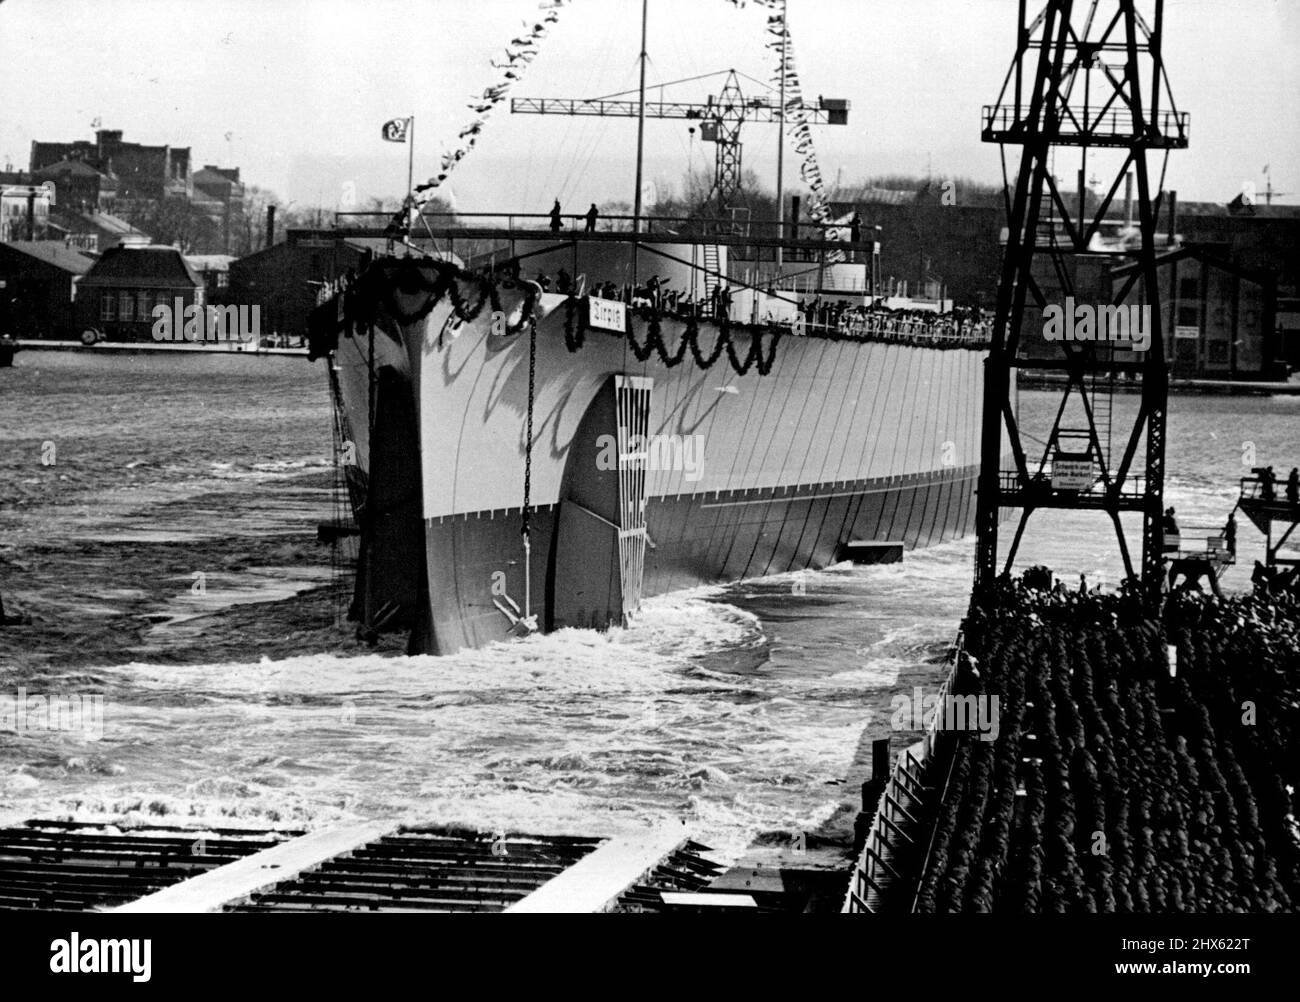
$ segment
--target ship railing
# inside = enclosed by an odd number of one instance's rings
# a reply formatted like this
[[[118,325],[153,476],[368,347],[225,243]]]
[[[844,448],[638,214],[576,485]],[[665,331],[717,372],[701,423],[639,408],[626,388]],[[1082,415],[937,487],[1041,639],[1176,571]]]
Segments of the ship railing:
[[[1273,478],[1270,483],[1271,489],[1265,490],[1266,479],[1263,468],[1257,468],[1252,471],[1252,476],[1240,478],[1240,499],[1249,500],[1278,504],[1292,504],[1287,493],[1288,487],[1286,479]]]
[[[1012,492],[1022,490],[1027,486],[1029,490],[1052,491],[1052,467],[1049,461],[1041,471],[1030,469],[1028,485],[1022,483],[1017,469],[1004,469],[999,472],[999,486],[1003,492]],[[1144,474],[1129,473],[1125,478],[1122,488],[1117,494],[1118,498],[1129,500],[1145,497],[1146,478]],[[1104,482],[1098,473],[1088,488],[1076,490],[1077,494],[1104,496],[1106,491]]]
[[[1257,475],[1250,477],[1241,477],[1240,482],[1240,498],[1250,500],[1264,500],[1264,481]],[[1274,493],[1276,493],[1276,486],[1273,487]]]
[[[639,235],[691,240],[702,240],[714,236],[793,241],[824,240],[851,242],[852,228],[842,223],[821,223],[809,220],[779,222],[772,220],[741,220],[724,217],[642,215],[640,219]],[[461,230],[499,230],[505,235],[536,237],[554,234],[551,213],[431,212],[423,212],[412,232],[417,237],[419,226],[425,226],[437,233]],[[358,211],[335,212],[335,226],[346,229],[350,225],[369,226],[385,224],[397,214],[393,211]],[[633,234],[637,217],[620,214],[598,214],[593,231],[598,234],[617,233]],[[580,236],[588,231],[586,213],[562,213],[559,234],[567,237]]]
[[[846,913],[877,913],[899,882],[911,883],[912,877],[899,872],[900,866],[914,874],[917,880],[923,875],[933,849],[933,824],[917,869],[902,864],[901,858],[917,849],[925,816],[938,806],[946,792],[946,783],[937,801],[930,796],[934,791],[932,771],[945,757],[950,758],[951,733],[945,729],[947,701],[956,684],[957,675],[967,661],[963,635],[960,631],[948,653],[950,668],[939,688],[934,710],[925,726],[923,739],[902,751],[882,789],[873,821],[867,832],[861,852],[853,868],[842,911]]]
[[[834,320],[810,321],[803,312],[791,317],[780,318],[770,313],[749,323],[767,330],[801,336],[893,342],[909,344],[928,343],[974,346],[987,345],[989,325],[983,322],[972,323],[968,320],[900,318],[890,314],[868,312],[844,315]],[[586,288],[591,296],[623,303],[648,319],[657,309],[660,316],[682,319],[718,319],[721,305],[709,296],[694,296],[673,291],[660,291],[655,301],[648,290],[625,285],[616,288],[612,297],[605,297],[600,291],[606,283],[598,282]],[[727,318],[733,323],[747,323],[730,311]],[[737,284],[739,289],[750,288],[760,292],[764,290]]]
[[[925,849],[915,873],[914,892],[910,910],[914,913],[918,911],[921,888],[931,863],[938,831],[939,814],[949,795],[956,754],[957,735],[945,729],[948,696],[954,691],[959,673],[972,667],[964,642],[964,634],[960,629],[950,653],[952,666],[941,688],[938,700],[927,731],[927,745],[931,767],[939,767],[941,763],[946,765],[942,785],[936,787],[937,793],[932,803],[934,809],[930,818],[930,830]]]

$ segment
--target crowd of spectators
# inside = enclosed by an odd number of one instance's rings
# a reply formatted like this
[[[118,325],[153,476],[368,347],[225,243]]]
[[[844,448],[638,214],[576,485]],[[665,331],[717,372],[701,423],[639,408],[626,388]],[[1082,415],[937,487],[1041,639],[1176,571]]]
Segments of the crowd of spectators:
[[[799,312],[803,324],[812,331],[821,330],[832,331],[842,336],[899,338],[930,337],[958,340],[982,341],[991,337],[992,321],[985,312],[974,308],[959,308],[944,312],[915,309],[892,309],[878,298],[871,305],[852,305],[839,301],[800,301]]]
[[[992,319],[988,312],[974,308],[958,308],[941,313],[917,309],[890,309],[881,298],[868,305],[853,305],[839,300],[805,299],[798,302],[794,317],[780,317],[770,311],[759,323],[765,328],[799,334],[827,333],[840,337],[905,340],[931,338],[953,341],[987,342],[992,333]],[[591,284],[575,279],[562,267],[552,276],[539,271],[532,279],[546,292],[592,296],[621,303],[645,318],[655,315],[686,319],[729,319],[734,292],[726,283],[712,283],[706,292],[672,288],[657,273],[641,284],[606,282]],[[519,280],[521,276],[517,261],[496,268],[497,276]]]

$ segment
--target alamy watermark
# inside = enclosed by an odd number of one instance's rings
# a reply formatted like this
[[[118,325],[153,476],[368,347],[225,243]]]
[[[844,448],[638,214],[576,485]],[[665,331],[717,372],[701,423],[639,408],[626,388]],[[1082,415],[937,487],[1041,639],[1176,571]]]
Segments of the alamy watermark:
[[[693,483],[702,478],[704,457],[704,435],[669,435],[653,434],[647,436],[631,435],[628,442],[629,457],[644,458],[648,471],[683,471],[684,479]],[[603,471],[611,471],[619,468],[618,440],[614,435],[605,434],[597,437],[597,468]]]
[[[83,939],[78,932],[72,931],[67,938],[58,938],[51,941],[49,969],[52,973],[86,974],[90,973],[131,975],[133,983],[145,983],[151,979],[151,939],[116,939],[87,937]]]
[[[25,687],[18,687],[16,694],[0,693],[0,732],[26,733],[56,731],[81,733],[87,740],[100,740],[103,735],[103,696],[74,694],[30,694]]]
[[[1151,317],[1149,305],[1095,305],[1084,303],[1076,304],[1074,297],[1066,297],[1065,305],[1051,304],[1043,310],[1044,338],[1050,342],[1068,341],[1079,342],[1129,342],[1133,351],[1147,351],[1151,343]]]
[[[931,717],[937,712],[936,725],[940,730],[976,732],[981,740],[991,742],[996,740],[999,732],[999,707],[1000,699],[997,695],[957,694],[945,693],[942,697],[937,693],[925,693],[920,686],[914,688],[912,694],[901,693],[891,698],[891,728],[900,731],[924,731]]]
[[[178,297],[172,304],[159,303],[152,310],[153,321],[152,338],[160,342],[249,342],[258,339],[261,333],[260,306],[235,305],[213,306],[187,305]]]

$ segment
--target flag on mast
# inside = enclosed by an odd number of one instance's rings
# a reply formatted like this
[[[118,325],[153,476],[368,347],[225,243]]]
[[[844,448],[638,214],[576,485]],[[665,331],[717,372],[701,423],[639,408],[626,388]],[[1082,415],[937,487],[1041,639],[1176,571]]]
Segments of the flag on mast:
[[[412,117],[406,118],[396,118],[384,123],[381,133],[382,137],[385,141],[405,143],[412,120]]]

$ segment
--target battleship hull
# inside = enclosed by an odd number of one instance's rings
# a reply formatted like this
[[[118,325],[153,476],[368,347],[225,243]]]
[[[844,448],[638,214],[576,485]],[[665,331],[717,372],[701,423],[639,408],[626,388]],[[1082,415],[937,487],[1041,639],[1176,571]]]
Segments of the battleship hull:
[[[587,326],[588,304],[522,283],[492,291],[442,264],[382,261],[330,314],[336,393],[367,488],[362,510],[363,552],[358,588],[359,618],[383,628],[410,628],[412,652],[447,653],[523,633],[530,616],[539,629],[604,626],[633,618],[642,597],[685,587],[826,566],[860,541],[897,541],[909,549],[955,538],[973,527],[983,355],[972,348],[802,336],[664,317],[652,322],[626,314],[623,332]]]

